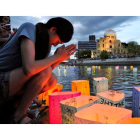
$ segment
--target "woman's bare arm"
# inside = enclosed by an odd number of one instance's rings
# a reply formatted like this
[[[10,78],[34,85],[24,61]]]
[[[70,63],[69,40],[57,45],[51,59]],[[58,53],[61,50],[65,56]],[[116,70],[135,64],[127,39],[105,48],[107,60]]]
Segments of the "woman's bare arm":
[[[59,54],[57,53],[54,55],[41,60],[35,60],[35,46],[33,42],[29,39],[25,37],[22,37],[21,42],[21,49],[22,61],[23,69],[24,73],[28,76],[34,75],[47,68],[53,64],[55,63],[69,58],[71,54],[71,52],[75,50],[75,47],[73,46],[69,46],[65,48],[62,50],[60,51],[63,53]]]

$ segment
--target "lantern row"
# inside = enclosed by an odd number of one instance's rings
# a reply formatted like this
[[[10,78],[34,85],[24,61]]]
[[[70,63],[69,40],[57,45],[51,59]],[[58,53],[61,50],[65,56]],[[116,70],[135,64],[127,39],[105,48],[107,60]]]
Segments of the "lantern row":
[[[92,123],[90,124],[107,123],[113,123],[113,124],[117,123],[121,123],[126,120],[131,120],[131,124],[133,121],[133,123],[137,122],[137,118],[133,119],[132,116],[132,111],[127,109],[125,109],[125,96],[123,92],[116,91],[112,90],[108,90],[108,79],[104,77],[96,77],[98,78],[93,78],[93,84],[94,94],[97,96],[90,96],[90,92],[89,81],[87,80],[78,80],[72,81],[72,91],[66,92],[62,92],[63,85],[59,84],[58,84],[53,88],[39,95],[38,99],[41,100],[43,105],[45,106],[49,106],[49,116],[50,124],[71,124],[75,123],[76,124],[81,123],[85,124]],[[139,101],[139,97],[140,89],[134,90],[135,88],[133,90],[134,95],[133,96],[133,103],[135,107],[133,110],[134,117],[138,117],[138,108],[139,106],[137,102]]]

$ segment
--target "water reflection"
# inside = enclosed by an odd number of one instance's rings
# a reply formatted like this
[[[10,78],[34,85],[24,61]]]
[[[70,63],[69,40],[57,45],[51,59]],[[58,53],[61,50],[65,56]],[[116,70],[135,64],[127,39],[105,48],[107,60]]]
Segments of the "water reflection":
[[[56,75],[58,79],[58,83],[63,84],[63,91],[71,91],[71,81],[74,80],[89,80],[90,82],[90,88],[91,94],[93,91],[93,78],[96,77],[105,77],[108,79],[109,85],[109,89],[120,91],[125,93],[125,102],[126,108],[131,109],[132,103],[132,88],[136,86],[140,86],[140,66],[135,67],[131,66],[91,66],[78,66],[72,67],[74,66],[68,67],[70,66],[66,67],[62,66],[60,67],[58,67],[53,71]],[[135,70],[133,69],[136,68]]]

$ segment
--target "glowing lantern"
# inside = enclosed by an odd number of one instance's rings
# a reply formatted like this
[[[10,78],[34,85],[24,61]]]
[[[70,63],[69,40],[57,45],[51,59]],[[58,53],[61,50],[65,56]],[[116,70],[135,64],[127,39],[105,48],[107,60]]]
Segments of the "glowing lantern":
[[[41,94],[39,94],[38,99],[39,100],[42,102],[42,106],[49,106],[49,99],[48,95],[54,92],[61,92],[63,87],[63,85],[57,83],[55,87]]]
[[[137,72],[137,68],[133,68],[133,71],[134,73]]]
[[[95,104],[91,106],[81,110],[76,113],[75,114],[74,120],[75,124],[117,124],[126,119],[128,119],[132,117],[132,111],[124,108],[122,108],[111,106],[106,105],[102,104]]]
[[[100,68],[102,67],[98,66],[98,70],[102,69]]]
[[[87,67],[87,71],[92,71],[91,67]]]
[[[95,66],[92,66],[92,69],[95,69]]]
[[[133,66],[130,66],[131,71],[133,68]]]
[[[121,122],[119,123],[121,124],[140,124],[140,118],[130,118],[125,120]]]
[[[90,95],[90,90],[89,81],[87,80],[76,80],[71,82],[73,83],[71,84],[72,86],[72,91],[76,91],[81,92],[81,95]]]
[[[127,70],[127,66],[124,66],[124,70]]]
[[[65,100],[69,98],[80,96],[82,94],[79,92],[72,92],[68,91],[70,92],[56,92],[49,95],[49,116],[50,124],[62,124],[62,119],[61,112],[60,101]]]
[[[132,106],[133,116],[136,117],[140,117],[140,87],[133,87],[132,98]]]
[[[97,93],[97,95],[99,98],[99,103],[102,104],[106,104],[112,106],[121,107],[125,107],[125,94],[122,92],[110,90],[109,91],[105,91],[103,92]]]
[[[97,93],[105,91],[108,91],[108,79],[104,77],[100,77],[96,78],[93,78],[93,91],[96,96],[96,92]]]
[[[83,109],[92,105],[98,102],[97,101],[99,98],[96,96],[88,96],[83,95],[76,97],[61,101],[60,104],[61,108],[62,120],[63,124],[74,124],[74,114],[82,109]]]

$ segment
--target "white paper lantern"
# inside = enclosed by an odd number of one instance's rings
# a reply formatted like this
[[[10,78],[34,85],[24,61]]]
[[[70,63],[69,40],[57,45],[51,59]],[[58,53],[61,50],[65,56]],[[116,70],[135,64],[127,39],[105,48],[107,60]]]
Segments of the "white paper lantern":
[[[75,113],[74,117],[75,116],[74,120],[75,124],[118,124],[124,120],[127,119],[132,118],[132,111],[127,109],[123,108],[116,107],[102,104],[95,104],[91,106],[81,110],[76,113]]]
[[[105,91],[103,92],[97,93],[97,95],[99,98],[99,103],[102,104],[106,104],[112,106],[121,107],[125,107],[125,94],[122,92],[111,90],[107,91]]]
[[[97,102],[99,98],[96,96],[88,96],[83,95],[79,96],[72,98],[64,100],[60,102],[61,109],[62,121],[63,124],[73,124],[74,122],[74,114],[82,109],[83,109],[92,105],[96,103],[97,103]]]
[[[95,95],[100,92],[107,91],[108,89],[108,79],[104,77],[96,77],[98,78],[93,78],[93,92]]]
[[[137,68],[133,68],[133,72],[136,73],[137,73]]]

